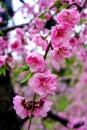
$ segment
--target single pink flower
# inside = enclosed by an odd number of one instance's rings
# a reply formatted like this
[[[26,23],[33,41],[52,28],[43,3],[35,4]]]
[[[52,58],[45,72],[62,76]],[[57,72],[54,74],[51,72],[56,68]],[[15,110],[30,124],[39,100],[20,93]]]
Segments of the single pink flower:
[[[70,49],[69,51],[69,47],[65,46],[60,46],[62,47],[57,48],[59,47],[55,47],[53,50],[52,55],[52,64],[55,69],[59,69],[59,64],[64,62],[65,60],[65,58],[70,58],[71,54]]]
[[[37,35],[35,36],[34,36],[33,40],[38,46],[42,47],[43,50],[46,50],[48,45],[48,41],[42,36],[41,35]]]
[[[30,70],[33,72],[37,72],[40,71],[38,72],[44,71],[45,67],[45,62],[43,56],[36,52],[33,52],[29,54],[26,58],[26,63],[30,66]]]
[[[38,73],[34,74],[34,76],[30,79],[28,84],[32,87],[33,91],[41,96],[47,96],[49,94],[54,94],[54,93],[56,89],[57,84],[56,79],[56,75],[52,74],[48,72],[46,73]]]
[[[61,42],[66,44],[67,43],[69,42],[70,37],[72,33],[72,31],[68,26],[67,27],[65,23],[64,25],[61,24],[54,26],[51,32],[51,37],[52,47],[56,47],[60,44],[58,43],[62,43]]]
[[[24,98],[20,96],[16,96],[13,98],[13,102],[14,108],[17,114],[23,119],[28,116],[30,116],[30,115],[32,108],[33,101],[28,101]],[[40,99],[39,101],[35,101],[34,103],[33,110],[33,115],[36,117],[40,117],[40,116],[44,117],[48,114],[47,113],[51,108],[52,103],[49,99],[45,98]]]
[[[73,27],[80,22],[80,13],[78,12],[76,8],[71,8],[69,9],[62,9],[62,10],[59,14],[58,12],[57,18],[57,22],[61,24],[67,24],[72,27]]]
[[[30,113],[29,102],[24,98],[20,96],[16,96],[13,98],[13,102],[14,108],[17,114],[23,119],[28,116],[30,115]]]

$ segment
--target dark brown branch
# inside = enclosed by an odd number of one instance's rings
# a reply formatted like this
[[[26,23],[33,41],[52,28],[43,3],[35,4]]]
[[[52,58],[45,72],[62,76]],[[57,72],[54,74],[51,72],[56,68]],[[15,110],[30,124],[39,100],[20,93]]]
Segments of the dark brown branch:
[[[5,33],[6,33],[16,28],[21,27],[22,27],[29,24],[31,22],[26,23],[22,24],[9,27],[5,27],[1,29],[0,30],[1,31]]]
[[[68,126],[66,125],[70,122],[68,120],[64,118],[59,116],[60,115],[55,114],[51,111],[49,111],[47,117],[48,117],[63,124],[64,126]]]
[[[44,59],[46,59],[49,49],[51,46],[51,42],[49,43],[44,56]]]
[[[68,125],[70,121],[68,119],[64,118],[59,115],[54,113],[51,111],[49,111],[47,117],[44,119],[49,118],[54,119],[52,120],[57,121],[64,125],[64,126],[68,127]],[[78,128],[84,125],[84,122],[82,121],[77,123],[72,127],[74,128]]]

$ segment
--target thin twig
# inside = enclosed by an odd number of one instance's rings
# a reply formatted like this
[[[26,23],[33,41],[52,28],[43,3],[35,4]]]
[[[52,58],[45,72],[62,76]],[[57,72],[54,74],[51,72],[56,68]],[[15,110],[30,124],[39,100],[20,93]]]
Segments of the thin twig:
[[[44,57],[44,59],[46,59],[49,49],[51,46],[51,42],[50,42],[47,47]]]
[[[34,104],[36,96],[36,94],[35,92],[33,99],[31,111],[29,123],[28,128],[28,130],[30,130],[31,123],[32,119],[32,116],[34,108]]]
[[[87,0],[82,0],[81,6],[79,6],[83,8]]]
[[[1,31],[5,33],[7,33],[7,32],[19,27],[22,27],[29,24],[29,22],[27,23],[22,24],[9,27],[4,27],[1,29],[0,30]]]

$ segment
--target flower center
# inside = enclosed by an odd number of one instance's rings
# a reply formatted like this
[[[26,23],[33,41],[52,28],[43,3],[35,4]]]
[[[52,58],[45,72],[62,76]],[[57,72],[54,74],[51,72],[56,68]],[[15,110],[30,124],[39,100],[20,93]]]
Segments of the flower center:
[[[62,36],[62,31],[60,30],[58,30],[57,34],[58,36]]]
[[[24,99],[23,101],[22,99],[22,106],[26,109],[28,110],[32,108],[32,103],[31,103],[28,101]]]

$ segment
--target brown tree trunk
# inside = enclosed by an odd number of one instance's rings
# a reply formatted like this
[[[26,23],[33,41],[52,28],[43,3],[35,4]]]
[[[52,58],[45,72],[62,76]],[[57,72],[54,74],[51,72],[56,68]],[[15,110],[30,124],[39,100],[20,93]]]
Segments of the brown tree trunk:
[[[15,95],[14,91],[11,84],[10,79],[9,73],[7,70],[6,75],[6,76],[1,75],[0,78],[0,130],[20,130],[20,122],[22,121],[16,114],[13,108],[13,104],[12,102],[13,98]]]

